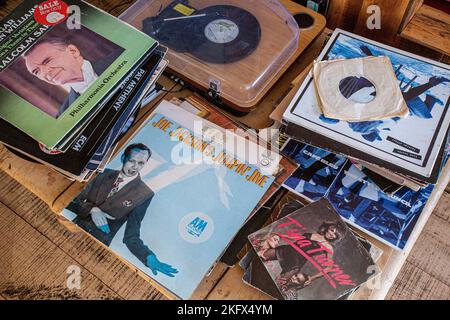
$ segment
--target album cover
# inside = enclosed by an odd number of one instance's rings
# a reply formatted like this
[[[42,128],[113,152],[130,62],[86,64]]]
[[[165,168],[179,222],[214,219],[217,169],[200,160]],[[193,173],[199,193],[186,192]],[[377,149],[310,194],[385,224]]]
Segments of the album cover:
[[[126,76],[135,69],[140,61],[151,53],[157,44],[155,40],[122,22],[116,18],[82,1],[72,0],[64,1],[68,5],[77,5],[81,12],[78,28],[73,27],[72,17],[63,17],[67,12],[61,10],[62,19],[51,22],[37,18],[41,13],[41,7],[36,6],[43,1],[25,1],[0,23],[0,38],[2,42],[0,49],[0,117],[7,121],[50,149],[63,148],[67,137],[73,138],[78,130],[84,127],[81,124],[94,115],[111,96]]]
[[[244,283],[260,291],[277,300],[284,300],[284,299],[279,290],[263,263],[258,257],[254,250],[250,250],[239,263],[240,267],[245,271],[242,279]],[[369,253],[375,263],[379,260],[383,252],[382,250],[365,239],[354,233],[355,236],[362,245]],[[337,299],[339,300],[348,300],[354,293],[359,291],[362,287],[361,286],[354,289],[342,296]]]
[[[313,136],[310,140],[330,139],[327,143],[328,149],[374,163],[389,169],[428,181],[432,173],[445,140],[450,120],[449,108],[450,76],[450,66],[420,57],[337,29],[320,56],[318,60],[347,59],[368,56],[387,56],[391,61],[403,96],[411,114],[405,118],[360,122],[347,122],[326,118],[320,113],[312,76],[307,77],[284,115],[284,120],[290,123],[287,130],[299,138],[303,135],[294,126],[310,131]],[[370,81],[364,81],[371,75],[342,75],[344,81],[355,83],[351,97],[367,98],[364,94],[386,95]],[[349,96],[344,91],[343,96]],[[337,83],[336,90],[340,90]]]
[[[355,237],[330,204],[327,199],[322,199],[312,204],[295,211],[265,228],[249,236],[249,240],[262,263],[285,300],[336,299],[358,287],[364,283],[376,273],[376,265],[368,252]]]
[[[286,135],[304,143],[347,157],[349,155],[356,160],[375,164],[385,169],[389,170],[398,175],[414,182],[416,188],[419,187],[424,187],[430,184],[434,184],[438,181],[445,158],[445,144],[442,145],[439,151],[437,159],[430,177],[424,177],[416,173],[400,168],[385,161],[381,161],[377,158],[369,155],[363,151],[350,147],[335,140],[334,139],[319,135],[313,131],[306,129],[291,122],[287,124],[286,131]]]
[[[403,249],[405,246],[432,192],[434,185],[429,185],[416,192],[406,187],[402,187],[397,191],[391,194],[383,192],[367,175],[351,162],[349,160],[343,168],[328,192],[327,197],[335,209],[345,221],[382,242],[396,249]]]
[[[347,160],[345,157],[331,153],[319,148],[290,139],[282,149],[282,154],[287,157],[293,159],[300,167],[287,179],[283,185],[286,188],[304,197],[310,201],[317,201],[325,196],[336,177]]]
[[[67,208],[63,214],[76,224],[180,298],[189,298],[273,182],[279,163],[279,157],[267,158],[268,150],[260,148],[254,159],[246,160],[242,142],[248,146],[249,141],[234,135],[236,150],[220,142],[220,135],[225,134],[223,129],[164,100],[152,114],[150,118],[124,148]]]
[[[250,249],[246,255],[240,260],[239,265],[244,271],[243,281],[248,285],[278,300],[283,300],[283,298],[275,283],[271,278],[263,263],[258,257],[253,249]],[[273,205],[269,202],[266,206],[270,208],[271,213],[269,221],[273,222],[282,218],[304,207],[305,205],[297,195],[291,192],[286,192],[282,198],[278,199],[276,205]],[[384,251],[366,239],[354,232],[353,233],[364,248],[368,251],[374,262],[377,262],[381,257]],[[357,288],[346,294],[338,299],[347,299]]]
[[[348,222],[357,228],[396,249],[403,249],[434,187],[431,183],[416,191],[404,186],[400,186],[386,179],[352,160],[342,157],[344,162],[340,162],[339,170],[323,170],[326,166],[323,162],[319,162],[322,168],[314,174],[310,180],[303,175],[294,175],[285,182],[285,187],[295,193],[312,201],[311,197],[311,190],[320,190],[329,200],[333,205],[338,213]],[[285,149],[284,156],[296,156],[299,150],[309,150],[311,154],[318,154],[323,151],[318,148],[290,140]],[[444,154],[448,158],[448,150]],[[302,158],[303,163],[307,161]]]
[[[50,150],[7,122],[0,119],[0,123],[3,129],[0,133],[0,141],[10,147],[40,162],[45,163],[71,177],[76,178],[81,175],[86,166],[95,156],[97,160],[102,159],[104,154],[115,140],[111,141],[109,135],[105,137],[105,133],[113,129],[117,126],[121,127],[128,118],[139,106],[139,100],[143,92],[145,92],[147,83],[152,79],[153,72],[161,59],[162,58],[156,55],[151,58],[145,63],[138,70],[128,77],[126,81],[105,106],[81,134],[75,143],[65,152]],[[105,141],[110,141],[107,146]],[[99,150],[104,150],[101,154]]]
[[[221,262],[231,267],[239,260],[239,256],[245,246],[248,242],[247,238],[249,234],[260,229],[264,222],[267,211],[268,202],[285,192],[281,186],[286,179],[291,176],[297,167],[296,163],[285,157],[280,157],[279,166],[275,179],[267,191],[249,216],[245,223],[233,239],[220,258]],[[225,129],[234,131],[239,135],[256,143],[258,138],[253,131],[247,131],[237,123],[231,120],[219,109],[213,107],[202,98],[196,95],[187,98],[185,102],[178,101],[181,107],[202,117],[203,117]],[[268,143],[267,147],[272,148],[272,144]]]

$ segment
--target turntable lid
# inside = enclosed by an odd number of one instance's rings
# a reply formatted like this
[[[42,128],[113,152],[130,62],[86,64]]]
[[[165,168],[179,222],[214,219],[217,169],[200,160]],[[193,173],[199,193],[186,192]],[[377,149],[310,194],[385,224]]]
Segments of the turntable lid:
[[[170,69],[207,90],[213,85],[218,87],[222,98],[242,110],[253,108],[262,97],[267,87],[297,51],[299,36],[299,30],[293,17],[278,1],[272,0],[188,0],[137,0],[120,18],[148,34],[169,48],[168,57]]]

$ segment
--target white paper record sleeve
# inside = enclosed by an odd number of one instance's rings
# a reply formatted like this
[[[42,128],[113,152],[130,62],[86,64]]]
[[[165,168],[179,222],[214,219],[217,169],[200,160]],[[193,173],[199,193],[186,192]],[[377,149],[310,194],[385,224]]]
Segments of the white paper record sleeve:
[[[319,103],[325,117],[347,121],[369,121],[390,119],[396,117],[406,117],[409,113],[392,66],[388,57],[365,57],[367,58],[344,59],[316,62],[313,69],[314,79]]]

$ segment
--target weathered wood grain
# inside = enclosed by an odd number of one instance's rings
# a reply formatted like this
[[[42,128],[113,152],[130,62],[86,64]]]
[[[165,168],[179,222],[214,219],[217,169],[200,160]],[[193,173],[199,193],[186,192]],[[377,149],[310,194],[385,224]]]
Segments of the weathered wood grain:
[[[446,221],[434,214],[430,218],[426,226],[417,241],[407,260],[409,262],[434,278],[447,285],[450,286],[450,222]],[[449,211],[448,203],[447,201],[445,208]]]
[[[82,267],[67,254],[12,211],[2,204],[0,204],[0,246],[0,264],[2,271],[0,275],[0,294],[9,299],[121,299],[121,297],[93,274]],[[67,285],[69,275],[67,270],[72,266],[80,269],[80,289],[70,289]]]
[[[432,276],[425,272],[408,261],[404,265],[401,272],[395,281],[393,286],[386,299],[395,300],[450,300],[450,287],[436,279]]]
[[[396,0],[394,6],[392,0],[363,0],[362,10],[359,15],[354,31],[360,35],[379,41],[385,42],[391,44],[395,43],[398,31],[400,28],[401,23],[407,11],[410,0]],[[373,5],[377,6],[380,10],[381,17],[380,18],[380,29],[369,29],[367,24],[369,18],[375,13],[370,10]]]
[[[419,9],[420,9],[424,2],[424,0],[410,0],[409,3],[408,7],[401,23],[399,30],[399,32],[403,31],[406,26],[414,16]]]
[[[357,21],[362,8],[363,0],[340,0],[338,1],[330,1],[330,5],[327,17],[327,27],[334,30],[336,28],[341,28],[345,30],[353,30]]]
[[[340,0],[330,2],[330,7],[327,19],[327,27],[331,29],[339,28],[365,36],[375,40],[385,42],[391,44],[395,43],[397,36],[397,32],[400,27],[404,17],[408,12],[409,4],[410,0],[396,0],[394,6],[392,0]],[[368,29],[367,22],[373,13],[369,10],[372,4],[380,8],[381,18],[381,29]]]
[[[450,16],[444,12],[424,4],[417,12],[405,28],[401,33],[401,37],[408,39],[447,55],[450,55]]]
[[[433,214],[450,223],[450,194],[446,192],[445,192],[441,198],[438,205],[433,213]]]
[[[223,263],[219,262],[214,268],[212,272],[206,277],[204,279],[195,292],[191,298],[193,300],[201,300],[206,299],[215,286],[217,285],[229,268]]]

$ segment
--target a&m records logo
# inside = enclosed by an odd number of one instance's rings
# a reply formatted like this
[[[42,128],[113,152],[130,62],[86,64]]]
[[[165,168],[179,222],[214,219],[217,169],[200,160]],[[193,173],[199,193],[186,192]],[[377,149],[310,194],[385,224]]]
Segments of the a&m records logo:
[[[180,220],[179,227],[179,233],[182,238],[186,241],[190,243],[196,244],[204,242],[208,240],[212,235],[214,231],[214,224],[212,219],[206,214],[199,212],[192,212],[185,216]]]
[[[271,166],[271,165],[274,160],[275,159],[273,159],[267,155],[263,154],[261,154],[261,157],[259,163],[262,167],[267,167]]]

